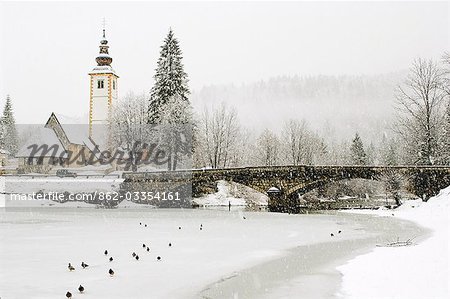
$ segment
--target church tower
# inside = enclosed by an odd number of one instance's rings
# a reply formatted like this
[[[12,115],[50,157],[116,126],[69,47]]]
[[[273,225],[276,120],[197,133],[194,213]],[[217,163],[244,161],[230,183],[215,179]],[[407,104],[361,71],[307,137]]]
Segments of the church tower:
[[[90,79],[89,128],[89,135],[94,141],[102,135],[95,131],[103,131],[104,133],[107,127],[113,103],[118,99],[118,86],[117,81],[118,77],[111,65],[113,59],[109,54],[108,50],[109,48],[105,33],[105,29],[103,29],[103,36],[100,42],[100,49],[99,54],[96,58],[97,66],[89,73]]]

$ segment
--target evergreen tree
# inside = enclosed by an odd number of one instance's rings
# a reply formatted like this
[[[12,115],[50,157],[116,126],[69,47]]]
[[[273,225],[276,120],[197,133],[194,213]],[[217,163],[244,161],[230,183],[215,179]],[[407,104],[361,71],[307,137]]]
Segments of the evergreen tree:
[[[356,133],[354,138],[350,149],[351,153],[351,160],[353,164],[358,165],[366,165],[367,163],[367,156],[365,152],[363,143],[358,133]]]
[[[161,117],[162,111],[164,111],[168,102],[175,97],[189,103],[188,96],[190,92],[187,84],[188,80],[182,62],[182,52],[179,46],[179,42],[174,36],[172,29],[171,28],[161,48],[160,55],[157,65],[156,73],[154,77],[155,83],[150,93],[149,114],[149,122],[157,124],[161,123]]]
[[[12,155],[16,154],[18,150],[18,136],[11,100],[8,94],[6,101],[3,112],[3,114],[0,121],[1,125],[0,140],[0,148],[7,151]]]
[[[395,145],[392,139],[388,146],[387,153],[385,159],[385,165],[391,166],[395,166],[398,165],[398,159]]]
[[[173,96],[166,102],[165,109],[161,111],[159,119],[160,123],[158,126],[159,140],[159,144],[165,149],[167,156],[167,161],[168,171],[173,171],[177,169],[179,162],[184,162],[184,168],[192,168],[192,162],[191,160],[192,156],[192,109],[188,102],[177,96]]]
[[[375,147],[375,145],[371,142],[369,146],[367,147],[365,153],[366,151],[366,164],[369,165],[373,165],[377,164],[377,155]]]
[[[379,153],[381,161],[380,161],[382,165],[389,166],[393,166],[398,165],[399,161],[398,162],[399,154],[397,150],[398,145],[395,139],[391,138],[389,141],[386,137],[384,135],[380,145],[380,149]]]
[[[445,112],[444,121],[441,139],[442,159],[442,164],[446,165],[450,165],[450,101],[449,101]]]

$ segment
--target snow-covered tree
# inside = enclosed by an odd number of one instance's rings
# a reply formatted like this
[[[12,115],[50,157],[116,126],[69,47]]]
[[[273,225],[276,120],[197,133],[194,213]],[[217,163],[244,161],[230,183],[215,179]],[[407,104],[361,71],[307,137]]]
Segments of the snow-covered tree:
[[[9,152],[13,156],[17,153],[18,149],[18,136],[14,114],[13,110],[10,96],[8,95],[6,99],[6,102],[3,110],[3,114],[0,120],[0,148]]]
[[[400,192],[403,187],[404,187],[406,180],[402,174],[397,171],[393,170],[387,170],[383,175],[381,178],[382,183],[383,182],[385,189],[386,192],[392,196],[395,201],[397,206],[398,206],[402,205]]]
[[[184,163],[184,168],[191,168],[190,158],[192,157],[192,110],[190,104],[177,95],[173,95],[165,104],[165,109],[160,112],[159,120],[159,124],[156,128],[156,132],[158,137],[159,143],[165,150],[168,158],[167,167],[168,171],[173,171],[177,169],[180,161]]]
[[[385,165],[391,166],[395,166],[398,165],[398,155],[396,149],[397,147],[394,141],[392,139],[388,146],[387,154],[385,158]]]
[[[440,139],[441,159],[441,163],[445,165],[450,165],[450,99],[447,104],[447,105],[443,122]]]
[[[217,168],[230,166],[239,140],[239,131],[240,127],[235,108],[229,108],[224,102],[219,107],[211,109],[205,107],[198,126],[195,151],[196,153],[197,166]]]
[[[142,158],[143,148],[145,144],[150,144],[154,141],[153,138],[154,133],[152,131],[153,127],[148,124],[148,97],[144,94],[136,95],[133,93],[129,93],[115,105],[112,111],[110,121],[112,148],[126,152],[129,158],[131,169],[136,170],[141,158]]]
[[[449,52],[445,52],[442,58],[443,66],[443,81],[442,88],[448,97],[450,97],[450,54]]]
[[[381,165],[388,166],[394,166],[399,164],[399,159],[398,144],[394,138],[392,138],[388,139],[384,134],[383,137],[379,147],[379,152],[378,154],[380,158],[379,163],[380,161]]]
[[[160,56],[157,63],[156,73],[154,77],[155,83],[150,92],[149,115],[149,122],[157,124],[161,122],[160,116],[166,108],[168,102],[175,97],[179,100],[189,103],[188,96],[190,92],[187,84],[188,80],[184,68],[182,61],[182,52],[180,48],[178,40],[174,36],[172,29],[170,29],[168,34],[161,47]]]
[[[279,161],[280,142],[277,136],[269,129],[265,129],[259,137],[257,141],[257,160],[259,165],[269,166],[278,165]]]
[[[377,161],[377,155],[375,145],[371,142],[367,147],[365,151],[366,153],[366,164],[369,165],[375,165]]]
[[[315,133],[311,131],[306,121],[302,121],[291,119],[284,123],[282,130],[281,145],[283,155],[281,156],[283,164],[292,165],[300,165],[302,164],[311,165],[324,162],[324,158],[328,153],[327,147],[323,139],[321,138]]]
[[[284,152],[285,164],[294,165],[307,164],[307,160],[309,155],[308,148],[309,139],[308,141],[309,134],[309,130],[305,121],[291,120],[285,121],[282,131],[283,150]]]
[[[354,165],[366,165],[367,163],[367,157],[366,152],[365,152],[363,143],[358,133],[356,133],[354,138],[352,142],[350,150],[351,160]]]
[[[403,141],[408,156],[407,162],[420,165],[432,165],[436,163],[438,152],[438,136],[440,128],[440,123],[442,119],[442,106],[446,93],[442,88],[443,84],[444,74],[442,70],[435,62],[419,59],[414,62],[407,79],[404,84],[398,87],[396,96],[397,100],[399,114],[396,129]]]

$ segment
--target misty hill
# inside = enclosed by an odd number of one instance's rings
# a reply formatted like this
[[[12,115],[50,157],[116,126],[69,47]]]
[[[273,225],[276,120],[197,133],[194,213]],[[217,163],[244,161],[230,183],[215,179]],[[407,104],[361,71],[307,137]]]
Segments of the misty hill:
[[[291,76],[276,77],[265,81],[261,81],[250,84],[235,85],[209,86],[193,93],[191,99],[196,111],[201,112],[205,105],[218,105],[223,101],[236,108],[242,125],[258,132],[266,126],[278,132],[284,120],[289,118],[306,119],[314,129],[325,137],[336,139],[344,138],[349,140],[358,130],[364,138],[377,141],[383,132],[390,133],[388,129],[392,121],[395,87],[404,80],[406,73],[392,73],[380,75],[342,76],[311,76],[307,77]]]

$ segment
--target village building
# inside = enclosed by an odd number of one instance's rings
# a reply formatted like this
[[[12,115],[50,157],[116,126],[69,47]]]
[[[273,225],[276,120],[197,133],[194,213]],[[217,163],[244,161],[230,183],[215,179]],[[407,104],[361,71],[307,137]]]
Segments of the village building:
[[[61,167],[76,168],[88,165],[91,160],[98,164],[98,150],[96,150],[97,144],[88,136],[88,125],[84,124],[75,124],[69,119],[52,113],[44,127],[33,128],[25,145],[21,148],[16,156],[19,159],[18,164],[19,171],[27,172],[48,173],[53,167]]]
[[[109,48],[104,28],[99,48],[99,54],[96,58],[97,64],[89,74],[90,78],[89,119],[88,124],[79,124],[63,116],[52,112],[49,118],[44,126],[33,129],[26,141],[17,154],[19,172],[29,172],[48,173],[53,167],[60,167],[77,168],[89,165],[98,165],[102,161],[99,152],[108,149],[109,127],[109,119],[113,103],[117,101],[118,95],[118,76],[111,65],[113,59],[109,54]],[[111,167],[115,168],[116,161],[111,161]]]

